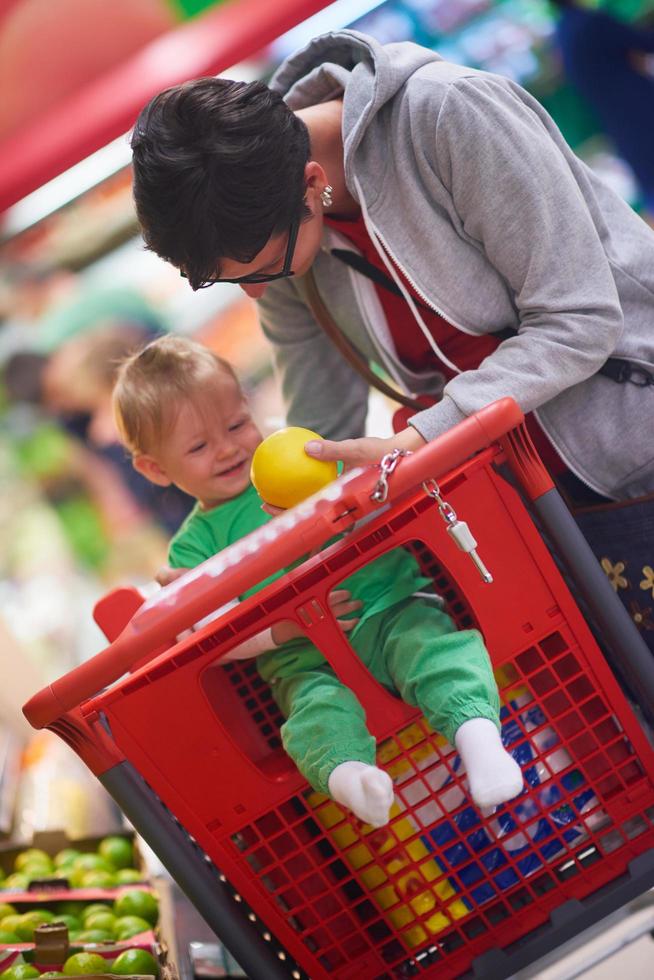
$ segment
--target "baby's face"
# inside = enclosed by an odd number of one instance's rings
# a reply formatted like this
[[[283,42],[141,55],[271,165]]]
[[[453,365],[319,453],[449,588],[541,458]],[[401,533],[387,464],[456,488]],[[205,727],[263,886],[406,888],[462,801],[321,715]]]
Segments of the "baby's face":
[[[240,494],[250,484],[250,467],[253,454],[262,437],[250,414],[246,400],[236,381],[228,376],[218,390],[211,393],[210,404],[199,406],[187,400],[178,407],[171,430],[167,433],[157,454],[157,462],[170,481],[198,500],[205,509],[209,509]]]

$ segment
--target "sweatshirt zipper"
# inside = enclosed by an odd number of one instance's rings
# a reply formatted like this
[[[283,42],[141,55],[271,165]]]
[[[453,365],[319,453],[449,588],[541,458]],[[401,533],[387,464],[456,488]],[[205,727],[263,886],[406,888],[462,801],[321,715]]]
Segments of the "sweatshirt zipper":
[[[447,358],[440,349],[421,317],[413,299],[397,274],[394,264],[424,303],[441,317],[447,323],[466,334],[476,336],[449,317],[422,292],[384,240],[369,215],[360,183],[355,176],[354,181],[359,197],[360,204],[365,223],[371,233],[372,241],[395,282],[396,282],[413,313],[415,319],[433,351],[441,361],[457,374],[462,373],[461,369]]]
[[[408,385],[398,371],[397,366],[384,345],[383,339],[378,336],[374,326],[374,317],[365,298],[365,289],[362,282],[362,277],[352,268],[346,266],[358,306],[362,313],[368,336],[372,343],[378,357],[380,366],[384,368],[397,385],[407,394],[413,394],[413,390]],[[350,248],[354,248],[347,238],[337,229],[330,229],[331,233],[337,235]],[[328,255],[333,255],[330,247],[323,245],[323,251]],[[365,283],[370,286],[374,294],[374,284],[366,278]],[[388,322],[382,307],[380,313],[387,325]],[[388,327],[390,344],[393,344],[392,336]],[[396,353],[397,362],[400,363],[399,358]]]

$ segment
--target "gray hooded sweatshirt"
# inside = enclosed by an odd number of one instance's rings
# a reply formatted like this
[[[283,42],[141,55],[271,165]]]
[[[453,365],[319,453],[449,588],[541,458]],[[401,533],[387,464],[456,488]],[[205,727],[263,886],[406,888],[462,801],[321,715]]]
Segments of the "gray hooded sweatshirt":
[[[434,360],[418,375],[400,362],[374,285],[331,255],[330,248],[352,245],[328,227],[313,268],[320,294],[343,332],[369,360],[382,366],[405,391],[443,396],[437,405],[412,417],[411,423],[428,440],[500,396],[511,395],[526,413],[532,411],[569,468],[598,493],[621,500],[654,491],[654,388],[617,383],[596,373],[609,355],[624,357],[654,371],[654,232],[571,151],[550,116],[526,91],[506,78],[448,63],[429,50],[410,43],[383,44],[352,30],[320,36],[281,65],[271,83],[294,110],[342,96],[345,175],[348,189],[360,206],[369,232],[389,271],[407,295],[395,268],[399,268],[427,303],[463,332],[476,336],[512,328],[517,331],[474,370],[460,371],[447,383],[438,368],[440,353],[408,295],[406,330],[423,330],[434,350]],[[307,307],[302,277],[272,282],[259,302],[262,325],[273,346],[291,424],[304,424],[335,440],[363,435],[369,389],[322,332]]]

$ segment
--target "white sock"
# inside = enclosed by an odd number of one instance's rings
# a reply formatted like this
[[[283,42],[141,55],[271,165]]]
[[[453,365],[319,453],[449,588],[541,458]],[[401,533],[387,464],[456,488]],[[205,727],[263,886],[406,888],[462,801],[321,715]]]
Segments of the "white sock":
[[[329,793],[334,800],[353,812],[360,820],[375,827],[381,827],[388,823],[394,796],[392,780],[385,771],[358,761],[347,761],[335,767],[328,779]]]
[[[496,725],[487,718],[475,718],[462,724],[457,731],[455,737],[455,744],[465,768],[468,779],[471,797],[476,805],[483,809],[492,808],[518,795],[523,788],[523,779],[520,767],[505,749]]]

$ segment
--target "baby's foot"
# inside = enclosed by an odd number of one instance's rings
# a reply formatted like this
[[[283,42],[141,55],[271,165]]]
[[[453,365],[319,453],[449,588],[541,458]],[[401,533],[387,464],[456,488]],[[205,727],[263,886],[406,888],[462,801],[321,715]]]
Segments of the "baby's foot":
[[[477,806],[484,812],[518,795],[523,788],[523,779],[520,767],[505,749],[497,728],[493,722],[484,718],[476,718],[462,724],[455,734],[455,743],[464,765],[468,779],[471,797]]]
[[[377,768],[358,761],[347,761],[335,767],[329,777],[328,786],[331,797],[353,812],[360,820],[375,827],[381,827],[388,823],[394,797],[392,781],[387,773]]]

